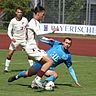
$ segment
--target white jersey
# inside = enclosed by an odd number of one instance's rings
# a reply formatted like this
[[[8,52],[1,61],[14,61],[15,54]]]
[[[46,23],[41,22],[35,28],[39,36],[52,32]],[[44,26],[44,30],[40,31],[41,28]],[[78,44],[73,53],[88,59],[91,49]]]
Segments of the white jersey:
[[[28,30],[28,34],[27,32],[28,36],[28,38],[25,50],[27,54],[33,58],[33,60],[39,60],[37,61],[42,60],[40,59],[44,56],[48,56],[47,55],[45,51],[38,48],[37,44],[37,40],[44,40],[42,39],[46,40],[50,40],[49,39],[39,35],[39,34],[41,31],[40,27],[40,23],[36,20],[33,18],[33,20],[32,18],[28,24],[28,28],[27,26]]]
[[[30,49],[30,48],[33,49],[31,48],[35,49],[39,47],[37,47],[37,41],[39,40],[46,39],[48,39],[44,37],[39,35],[41,33],[40,24],[38,21],[33,18],[32,18],[28,24],[28,39],[27,46],[26,47]]]
[[[23,18],[19,21],[17,21],[15,17],[10,21],[10,23],[8,27],[8,35],[10,38],[10,39],[14,38],[18,40],[22,40],[26,39],[26,27],[28,23],[28,21],[25,17],[21,17]]]

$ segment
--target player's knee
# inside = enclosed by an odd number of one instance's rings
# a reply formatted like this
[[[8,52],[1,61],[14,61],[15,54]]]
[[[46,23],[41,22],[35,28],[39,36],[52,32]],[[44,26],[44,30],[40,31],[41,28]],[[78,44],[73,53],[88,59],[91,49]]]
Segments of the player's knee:
[[[52,65],[53,61],[53,60],[48,57],[44,58],[44,57],[38,62],[41,64],[49,63],[47,64]]]
[[[28,77],[32,77],[30,76],[35,75],[30,71],[28,71]]]
[[[28,71],[25,71],[25,77],[29,77]]]
[[[37,71],[38,70],[36,70],[32,67],[30,68],[29,68],[28,72],[28,76],[36,75]]]
[[[53,63],[53,60],[51,59],[47,61],[48,65],[50,65],[50,67]]]
[[[8,53],[7,59],[10,60],[11,60],[12,56],[14,52],[15,51],[12,51]]]
[[[28,77],[31,77],[33,74],[32,73],[28,73]]]
[[[55,77],[58,78],[58,75]]]
[[[11,56],[7,56],[7,59],[10,60],[11,60]]]
[[[55,72],[53,72],[53,76],[56,78],[58,78],[58,74]]]
[[[52,64],[53,64],[53,60],[51,58],[49,62]]]

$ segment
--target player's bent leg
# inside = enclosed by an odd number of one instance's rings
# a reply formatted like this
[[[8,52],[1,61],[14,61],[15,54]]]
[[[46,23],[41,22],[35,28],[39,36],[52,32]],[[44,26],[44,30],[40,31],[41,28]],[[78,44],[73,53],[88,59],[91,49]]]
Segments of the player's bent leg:
[[[47,78],[46,77],[45,81],[53,81],[53,82],[58,78],[58,74],[53,70],[48,70],[45,74]]]
[[[5,62],[4,68],[4,72],[8,72],[8,68],[11,61],[11,58],[14,52],[14,50],[9,50],[8,55]]]
[[[36,75],[38,71],[38,70],[35,69],[34,66],[31,66],[28,70],[28,76]],[[34,65],[34,64],[33,63],[33,65]]]
[[[5,67],[4,70],[8,69],[9,66],[11,61],[12,56],[14,52],[19,44],[19,42],[17,42],[17,39],[15,43],[14,42],[10,42],[12,43],[10,44],[8,53],[7,58],[5,63]]]
[[[52,81],[53,82],[58,78],[58,74],[53,70],[48,70],[45,74],[46,78],[43,83],[43,86],[47,86],[45,85]],[[56,87],[54,83],[53,87]]]
[[[38,86],[35,81],[34,79],[31,84],[31,88],[36,89],[38,88]]]
[[[15,75],[13,76],[12,76],[8,78],[8,82],[12,82],[16,80],[16,75]]]
[[[53,63],[53,60],[47,56],[43,56],[41,60],[40,59],[40,64],[42,64],[41,70],[45,73],[48,69]]]
[[[53,61],[52,59],[51,59],[47,56],[42,56],[44,57],[40,60],[40,64],[42,64],[41,70],[39,70],[35,79],[35,83],[41,88],[45,88],[44,87],[41,81],[42,76],[44,75],[48,68],[52,65]]]
[[[31,66],[27,71],[22,71],[17,74],[13,76],[9,77],[8,82],[12,82],[22,77],[29,77],[36,74],[38,70],[34,69],[37,68],[35,66]]]
[[[41,66],[42,65],[38,63],[34,63],[28,70],[28,74],[29,76],[36,75],[39,70],[40,70]],[[31,84],[31,88],[37,89],[38,87],[38,86],[35,81],[34,79]]]
[[[8,82],[12,82],[22,77],[28,77],[28,71],[22,71],[17,74],[10,77],[9,76]]]

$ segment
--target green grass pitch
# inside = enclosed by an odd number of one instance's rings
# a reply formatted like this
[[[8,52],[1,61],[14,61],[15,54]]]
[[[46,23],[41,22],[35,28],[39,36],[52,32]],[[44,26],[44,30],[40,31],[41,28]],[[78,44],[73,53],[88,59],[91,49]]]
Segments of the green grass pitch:
[[[57,88],[54,89],[54,91],[47,91],[39,89],[31,89],[30,86],[31,82],[34,78],[34,76],[29,78],[22,78],[18,80],[11,83],[8,83],[7,81],[9,76],[13,75],[17,73],[22,70],[26,70],[29,66],[26,55],[23,51],[19,51],[15,52],[14,56],[13,56],[11,64],[10,63],[9,73],[4,73],[3,70],[5,59],[6,59],[7,51],[2,51],[1,49],[0,54],[0,96],[96,96],[96,57],[80,56],[73,55],[72,57],[73,61],[73,66],[74,68],[79,81],[82,86],[83,87],[78,88],[73,85],[75,85],[67,70],[66,66],[64,65],[63,64],[57,67],[56,70],[58,72],[59,76],[55,83],[56,83]]]

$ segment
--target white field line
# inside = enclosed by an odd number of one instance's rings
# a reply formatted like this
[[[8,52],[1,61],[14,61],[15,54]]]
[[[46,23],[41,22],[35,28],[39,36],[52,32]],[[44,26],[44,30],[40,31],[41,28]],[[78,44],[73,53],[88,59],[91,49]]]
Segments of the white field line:
[[[81,62],[86,63],[92,63],[96,62],[95,60],[91,61],[72,61],[73,63],[77,63]],[[11,61],[11,64],[28,64],[28,62],[19,62],[15,63],[17,62],[13,63]],[[4,62],[1,63],[4,64]]]
[[[71,61],[73,62],[77,62],[75,63],[83,62],[85,63],[90,62],[94,62],[92,63],[96,62],[96,60],[89,61],[85,61],[81,60],[83,61]]]
[[[19,63],[20,62],[14,63],[11,62],[11,64],[17,64],[18,65],[19,64],[28,64],[24,62],[24,63],[23,62]],[[2,64],[4,65],[4,61]]]

